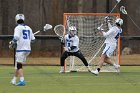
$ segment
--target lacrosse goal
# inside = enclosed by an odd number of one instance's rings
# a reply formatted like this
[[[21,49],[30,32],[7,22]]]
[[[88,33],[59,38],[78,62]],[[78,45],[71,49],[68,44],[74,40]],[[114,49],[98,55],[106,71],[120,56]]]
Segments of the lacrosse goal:
[[[111,21],[112,26],[114,22],[116,18],[116,17],[120,17],[120,14],[118,13],[64,13],[64,25],[66,28],[66,34],[67,32],[68,26],[72,25],[76,26],[78,34],[78,35],[80,42],[80,50],[83,54],[88,62],[92,70],[96,70],[95,69],[98,64],[100,60],[100,56],[105,45],[104,46],[104,42],[105,38],[98,35],[98,32],[97,27],[101,25],[103,22],[105,17],[108,16],[109,16],[110,21]],[[76,57],[72,56],[71,56],[67,58],[65,64],[65,70],[66,72],[75,71],[87,71],[86,67],[84,65],[81,61],[81,60]],[[111,56],[111,60],[117,64],[121,63],[120,62],[120,38],[119,38],[117,47],[113,54],[113,56]],[[104,64],[104,65],[101,71],[104,72],[116,72],[116,71],[113,66],[112,66],[108,64]],[[108,29],[108,27],[106,23],[103,26],[104,30],[107,31]]]

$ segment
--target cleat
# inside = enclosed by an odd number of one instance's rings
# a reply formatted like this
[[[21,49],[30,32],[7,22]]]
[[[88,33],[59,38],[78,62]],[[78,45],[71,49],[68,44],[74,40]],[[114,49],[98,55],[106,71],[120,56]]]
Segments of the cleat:
[[[91,73],[97,75],[99,74],[98,70],[93,71],[92,69]]]
[[[16,85],[16,81],[15,80],[11,80],[11,82],[9,82],[13,85]]]
[[[119,69],[120,67],[120,65],[117,65],[116,64],[115,69]]]
[[[65,73],[64,70],[60,70],[59,74],[60,73]]]
[[[120,73],[120,65],[116,65],[115,63],[114,67],[118,73],[119,71]]]
[[[19,81],[17,85],[16,83],[16,86],[25,86],[25,81]]]
[[[79,72],[76,70],[70,70],[70,72]]]

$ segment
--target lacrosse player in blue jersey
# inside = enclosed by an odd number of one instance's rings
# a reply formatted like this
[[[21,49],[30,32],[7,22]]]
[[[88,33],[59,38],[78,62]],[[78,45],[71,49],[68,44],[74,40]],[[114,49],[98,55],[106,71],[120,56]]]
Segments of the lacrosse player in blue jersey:
[[[81,60],[88,69],[89,72],[90,70],[90,69],[86,60],[82,53],[79,51],[79,37],[77,35],[77,30],[75,26],[70,26],[69,29],[68,35],[67,33],[64,38],[64,43],[65,45],[64,50],[65,50],[60,59],[61,68],[60,73],[64,73],[64,69],[65,59],[69,56],[75,56],[79,58],[80,60],[81,58]]]
[[[106,38],[104,42],[106,46],[105,47],[102,53],[101,58],[101,62],[100,60],[98,68],[94,71],[91,71],[93,74],[98,75],[100,71],[100,70],[102,67],[104,62],[107,63],[108,63],[114,66],[116,70],[117,68],[117,71],[120,67],[120,65],[113,63],[110,59],[110,57],[113,53],[116,48],[118,39],[121,33],[122,33],[122,29],[121,27],[123,24],[123,20],[121,18],[117,18],[115,21],[115,25],[113,26],[111,25],[109,21],[107,21],[108,23],[109,31],[106,32],[105,33],[101,27],[96,28],[99,30],[99,34],[105,37]]]
[[[31,41],[32,43],[35,39],[34,35],[31,28],[28,26],[24,24],[24,22],[25,18],[23,14],[18,14],[15,16],[15,20],[17,24],[17,25],[14,30],[14,35],[13,40],[9,42],[9,48],[16,48],[16,53],[15,58],[16,56],[15,71],[14,76],[12,80],[11,81],[12,84],[15,85],[20,86],[24,86],[25,84],[24,76],[23,71],[22,65],[26,62],[26,57],[30,54],[31,50]],[[20,79],[18,83],[16,83],[16,80],[18,76]]]

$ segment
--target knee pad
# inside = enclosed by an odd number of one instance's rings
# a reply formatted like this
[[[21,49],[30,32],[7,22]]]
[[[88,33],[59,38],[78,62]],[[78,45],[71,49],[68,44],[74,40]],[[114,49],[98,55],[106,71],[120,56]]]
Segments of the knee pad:
[[[22,69],[22,64],[21,63],[17,63],[17,67],[18,71],[20,69]]]

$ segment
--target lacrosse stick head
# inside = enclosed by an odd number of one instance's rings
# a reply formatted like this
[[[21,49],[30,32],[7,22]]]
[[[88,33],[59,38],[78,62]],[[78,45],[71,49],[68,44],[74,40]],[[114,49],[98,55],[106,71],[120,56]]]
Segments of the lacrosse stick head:
[[[120,10],[123,14],[127,14],[127,12],[124,6],[122,6],[121,5]]]
[[[43,31],[48,31],[46,30],[52,29],[52,25],[48,24],[47,23],[44,27]]]
[[[65,33],[65,29],[64,25],[60,24],[58,26],[57,24],[54,28],[54,31],[57,36],[59,36],[59,38],[63,38],[63,37]]]

